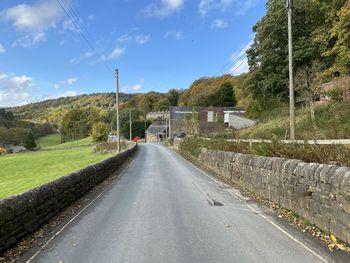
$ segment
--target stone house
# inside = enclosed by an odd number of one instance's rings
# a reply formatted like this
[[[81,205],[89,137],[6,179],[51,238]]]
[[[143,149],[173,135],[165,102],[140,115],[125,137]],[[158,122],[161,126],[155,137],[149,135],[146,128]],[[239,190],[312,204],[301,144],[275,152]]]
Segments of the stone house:
[[[210,133],[221,132],[228,128],[241,128],[250,127],[256,123],[246,118],[243,119],[243,115],[246,111],[242,108],[230,107],[198,107],[194,108],[190,107],[170,107],[169,114],[169,135],[173,138],[178,134],[184,133],[187,134],[206,134]],[[239,120],[240,124],[238,125],[235,123]]]
[[[165,140],[166,138],[168,126],[163,124],[159,124],[155,123],[156,124],[151,124],[146,131],[146,142],[161,142]]]

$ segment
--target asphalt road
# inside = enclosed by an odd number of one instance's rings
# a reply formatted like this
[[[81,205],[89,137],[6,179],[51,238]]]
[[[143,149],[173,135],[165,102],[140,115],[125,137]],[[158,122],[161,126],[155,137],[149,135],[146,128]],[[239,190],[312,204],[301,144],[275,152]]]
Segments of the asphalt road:
[[[32,262],[94,263],[99,262],[153,262],[260,262],[314,262],[331,261],[323,248],[318,249],[316,244],[304,239],[298,231],[284,225],[271,213],[252,202],[238,199],[231,193],[236,191],[210,178],[172,151],[159,144],[140,145],[138,153],[121,178],[116,182],[58,235],[49,243],[47,247],[33,258]]]

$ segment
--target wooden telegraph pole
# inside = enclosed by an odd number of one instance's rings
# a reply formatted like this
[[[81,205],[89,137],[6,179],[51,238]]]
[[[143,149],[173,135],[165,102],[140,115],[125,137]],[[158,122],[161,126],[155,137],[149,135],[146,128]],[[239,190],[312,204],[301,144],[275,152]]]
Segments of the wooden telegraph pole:
[[[132,122],[131,111],[129,108],[129,122],[130,136],[129,134],[130,138],[130,141],[132,141]]]
[[[295,94],[294,89],[293,68],[293,48],[292,27],[292,0],[287,0],[288,18],[288,37],[289,59],[289,83],[290,105],[290,138],[291,140],[295,140],[295,97],[294,99]]]
[[[117,67],[116,70],[116,103],[117,123],[117,148],[118,154],[120,151],[120,131],[119,114],[119,72]]]

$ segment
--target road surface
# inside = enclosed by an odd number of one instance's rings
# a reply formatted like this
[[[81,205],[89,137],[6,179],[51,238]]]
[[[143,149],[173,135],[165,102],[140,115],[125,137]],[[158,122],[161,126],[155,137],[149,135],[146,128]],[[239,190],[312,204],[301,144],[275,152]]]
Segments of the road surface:
[[[134,263],[147,262],[151,263],[162,262],[217,262],[221,263],[230,262],[320,262],[329,260],[324,250],[315,248],[309,241],[303,240],[298,233],[287,228],[288,234],[284,231],[286,227],[281,225],[273,215],[251,201],[245,202],[232,196],[233,189],[216,182],[174,152],[159,144],[145,144],[139,146],[139,151],[120,179],[116,182],[99,198],[93,203],[39,253],[30,262],[62,262],[66,263],[127,262]]]

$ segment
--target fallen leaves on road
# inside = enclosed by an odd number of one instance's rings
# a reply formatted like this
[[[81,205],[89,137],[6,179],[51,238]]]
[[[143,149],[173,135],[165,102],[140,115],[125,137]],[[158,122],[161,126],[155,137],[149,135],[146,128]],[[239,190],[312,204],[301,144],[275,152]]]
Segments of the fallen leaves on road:
[[[346,247],[344,244],[338,243],[337,239],[332,233],[330,236],[330,241],[333,243],[328,244],[328,247],[330,251],[336,250],[340,250],[350,252],[350,248]]]

